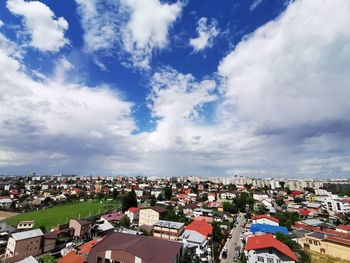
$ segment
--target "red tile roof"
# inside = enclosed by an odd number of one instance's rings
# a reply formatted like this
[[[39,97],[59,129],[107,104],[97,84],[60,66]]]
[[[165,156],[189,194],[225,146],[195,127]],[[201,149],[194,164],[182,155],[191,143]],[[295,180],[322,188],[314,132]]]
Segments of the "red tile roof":
[[[194,220],[194,221],[189,224],[190,225],[185,226],[185,229],[190,230],[196,231],[197,232],[207,237],[210,235],[212,235],[213,229],[213,227],[208,223],[204,220]]]
[[[338,225],[336,228],[347,231],[350,231],[350,225]]]
[[[94,246],[100,241],[96,240],[92,240],[88,242],[83,244],[80,246],[79,247],[79,253],[82,254],[88,255],[93,246]]]
[[[286,245],[280,241],[274,238],[275,237],[271,234],[263,234],[265,235],[260,235],[248,237],[245,249],[248,251],[252,250],[256,250],[269,248],[273,248],[295,261],[297,260],[297,257],[293,251]]]
[[[127,210],[133,213],[137,213],[139,210],[139,208],[137,207],[132,207]]]
[[[63,257],[58,260],[58,263],[84,263],[85,259],[84,257],[78,254],[74,251],[70,252]]]
[[[262,218],[268,219],[277,223],[279,223],[279,219],[276,218],[268,215],[255,215],[257,216],[253,216],[252,219],[253,220],[264,219]]]
[[[102,218],[108,221],[108,222],[113,221],[120,221],[125,215],[121,212],[113,212],[109,214],[107,214],[102,216]]]
[[[348,238],[344,238],[332,236],[327,236],[326,240],[332,242],[348,246],[350,246],[350,239]]]
[[[308,216],[311,212],[311,210],[305,209],[299,209],[299,214],[303,216]]]

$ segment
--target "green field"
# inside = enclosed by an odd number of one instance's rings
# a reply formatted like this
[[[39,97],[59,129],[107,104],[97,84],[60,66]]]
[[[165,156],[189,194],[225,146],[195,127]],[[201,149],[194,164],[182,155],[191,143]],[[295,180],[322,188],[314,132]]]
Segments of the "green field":
[[[83,218],[95,215],[102,213],[108,209],[115,209],[120,207],[120,203],[116,201],[112,203],[88,202],[77,203],[59,206],[42,210],[39,210],[31,212],[23,213],[7,219],[6,222],[12,226],[16,227],[19,221],[26,220],[36,220],[35,228],[39,228],[41,226],[45,226],[46,230],[49,230],[53,227],[62,224],[69,223],[69,220],[73,218]]]

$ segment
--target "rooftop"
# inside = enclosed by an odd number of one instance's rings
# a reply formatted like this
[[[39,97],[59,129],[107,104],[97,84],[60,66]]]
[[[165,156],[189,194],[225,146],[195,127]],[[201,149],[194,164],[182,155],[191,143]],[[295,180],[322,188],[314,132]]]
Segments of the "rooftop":
[[[158,222],[153,225],[155,226],[164,227],[174,229],[179,229],[183,227],[184,225],[184,223],[169,221],[163,220],[159,220]]]
[[[44,235],[41,229],[33,229],[35,230],[31,230],[22,232],[13,233],[11,236],[17,241],[31,238],[35,237],[42,236]]]

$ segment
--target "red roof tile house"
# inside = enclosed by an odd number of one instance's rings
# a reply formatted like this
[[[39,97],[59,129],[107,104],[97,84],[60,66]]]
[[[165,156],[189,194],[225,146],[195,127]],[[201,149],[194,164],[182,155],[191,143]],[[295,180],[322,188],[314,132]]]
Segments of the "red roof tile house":
[[[128,209],[125,213],[128,217],[130,220],[130,222],[134,222],[139,220],[139,208],[137,207],[132,207]]]
[[[114,212],[101,216],[101,220],[104,220],[111,223],[118,223],[121,219],[125,218],[123,217],[126,215],[121,212]]]
[[[86,261],[88,263],[101,263],[112,262],[135,263],[135,262],[142,263],[178,263],[180,260],[182,248],[182,243],[164,240],[146,236],[142,236],[120,233],[114,232],[94,246],[91,250]]]
[[[277,218],[267,215],[256,215],[251,218],[253,224],[264,224],[276,226],[279,226],[279,220]]]
[[[213,231],[213,227],[208,223],[204,220],[194,220],[194,221],[189,224],[190,225],[185,226],[185,229],[188,230],[192,230],[197,232],[205,236],[205,237],[212,236]]]
[[[272,263],[293,263],[297,261],[297,257],[293,251],[286,245],[280,241],[274,238],[273,234],[263,234],[265,235],[260,235],[248,237],[247,242],[245,247],[246,253],[247,258],[249,263],[263,262]]]

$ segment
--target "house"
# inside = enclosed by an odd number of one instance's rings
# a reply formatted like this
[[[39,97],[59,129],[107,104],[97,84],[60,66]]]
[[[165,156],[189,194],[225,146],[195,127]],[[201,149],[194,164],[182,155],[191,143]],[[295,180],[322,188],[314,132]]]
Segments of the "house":
[[[165,215],[167,211],[166,208],[165,208],[161,206],[153,206],[151,207],[140,209],[139,214],[139,226],[145,225],[148,226],[152,226],[156,223]]]
[[[348,238],[338,236],[328,235],[324,233],[316,232],[307,235],[303,238],[299,239],[298,242],[304,249],[334,257],[344,259],[342,260],[350,261],[350,239]]]
[[[208,216],[212,217],[213,215],[213,210],[209,209],[200,208],[196,208],[196,210],[195,208],[193,214],[195,217],[202,216]]]
[[[196,204],[194,203],[191,203],[187,204],[185,207],[184,205],[183,212],[184,214],[192,216],[195,209],[199,208],[200,207]]]
[[[13,202],[10,198],[0,198],[0,208],[6,210],[10,208]]]
[[[350,213],[350,198],[341,198],[336,196],[326,197],[323,203],[323,205],[329,214],[331,214],[331,215],[339,213],[340,214],[346,214]]]
[[[74,237],[76,238],[80,238],[82,239],[87,237],[90,233],[91,224],[89,221],[78,219],[71,219],[69,223],[69,228],[73,228],[74,230]]]
[[[213,230],[213,229],[212,225],[211,225],[204,220],[193,220],[189,225],[185,226],[185,229],[188,230],[192,230],[197,232],[203,235],[207,238],[207,237],[212,236]]]
[[[35,224],[35,220],[28,220],[26,221],[19,221],[17,225],[17,230],[20,231],[25,230],[29,230],[33,229],[33,228]]]
[[[139,220],[139,208],[137,207],[132,207],[128,209],[125,213],[125,215],[129,217],[130,222],[134,222],[138,220]]]
[[[151,263],[177,263],[180,261],[182,248],[182,244],[178,242],[169,241],[146,236],[142,236],[120,233],[114,232],[102,240],[92,248],[86,260],[87,263],[97,263],[116,262],[133,263],[135,262],[140,263],[144,262]]]
[[[181,240],[185,249],[189,249],[193,251],[199,256],[200,256],[206,252],[208,247],[208,242],[207,237],[201,234],[196,231],[190,230],[185,230],[181,236],[180,235],[180,240]]]
[[[64,256],[58,260],[58,263],[84,263],[93,246],[94,246],[101,240],[92,240],[86,243],[85,243],[78,247],[77,251],[72,251],[68,253]]]
[[[101,220],[114,224],[117,223],[124,218],[125,214],[124,214],[121,212],[114,212],[101,216]]]
[[[102,235],[107,234],[113,231],[114,230],[114,226],[109,222],[105,220],[98,220],[95,225],[91,227],[91,234],[94,235]]]
[[[289,232],[288,231],[287,227],[281,226],[270,225],[264,224],[252,224],[250,230],[252,234],[261,233],[267,233],[274,234],[278,232],[280,232],[284,234],[288,235]]]
[[[8,241],[5,254],[6,262],[14,262],[22,260],[30,256],[39,256],[42,252],[42,242],[44,234],[39,228],[34,230],[24,231],[23,232],[13,233],[10,237]]]
[[[267,215],[256,215],[251,218],[253,224],[264,224],[276,226],[279,226],[279,220],[277,218]]]
[[[178,240],[184,229],[184,223],[169,221],[163,220],[159,221],[153,225],[153,236],[156,237],[169,240]]]
[[[272,263],[292,263],[297,261],[297,257],[293,251],[286,245],[280,241],[275,238],[272,234],[266,234],[262,235],[259,235],[248,237],[245,248],[248,263],[257,263],[261,262]]]

